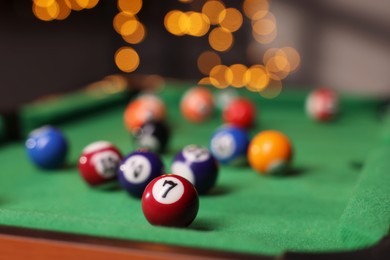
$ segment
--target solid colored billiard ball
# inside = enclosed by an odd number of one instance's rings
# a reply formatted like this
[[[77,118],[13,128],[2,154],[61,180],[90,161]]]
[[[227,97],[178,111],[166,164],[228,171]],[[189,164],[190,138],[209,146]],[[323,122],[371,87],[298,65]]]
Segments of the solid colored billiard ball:
[[[208,192],[215,186],[218,175],[219,167],[217,161],[207,148],[201,146],[195,145],[188,145],[181,150],[175,157],[173,162],[171,166],[171,172],[175,174],[183,177],[190,181],[195,187],[200,194],[204,194]]]
[[[247,150],[249,143],[249,137],[246,131],[240,128],[232,126],[225,126],[216,130],[211,139],[210,144],[210,150],[211,152],[217,160],[224,164],[233,164],[237,165],[245,163],[247,160]]]
[[[223,111],[223,119],[225,123],[238,127],[246,129],[250,128],[254,123],[256,115],[256,109],[253,103],[249,100],[245,98],[237,98],[228,104]]]
[[[153,179],[163,174],[164,172],[164,166],[159,156],[149,151],[145,150],[137,150],[139,151],[132,152],[121,161],[118,171],[118,177],[119,181],[123,188],[133,196],[141,198],[145,188],[149,183]]]
[[[166,109],[164,104],[162,100],[158,96],[150,94],[145,94],[138,97],[134,100],[129,103],[126,108],[124,114],[124,122],[126,127],[130,132],[134,132],[140,127],[147,122],[152,121],[160,121],[165,119],[166,113]]]
[[[98,141],[90,144],[84,148],[78,162],[78,168],[80,173],[82,177],[89,185],[93,186],[109,182],[117,178],[117,172],[119,164],[122,158],[121,153],[112,143],[105,141]]]
[[[321,88],[313,91],[307,96],[305,107],[306,112],[308,116],[316,121],[323,122],[329,121],[335,118],[339,111],[339,98],[337,93],[333,90],[325,88]]]
[[[181,110],[183,117],[192,122],[202,122],[208,119],[213,114],[214,110],[214,105],[213,96],[210,90],[204,87],[193,87],[184,93],[180,105]]]
[[[64,135],[60,130],[55,128],[51,126],[45,126],[32,131],[29,135],[25,143],[26,150],[29,157],[34,164],[41,168],[46,169],[51,169],[60,167],[64,165],[68,151],[68,144],[66,139]]]
[[[160,153],[165,151],[169,142],[170,136],[170,130],[166,123],[161,121],[159,122],[151,121],[144,124],[139,128],[135,131],[134,136],[135,142],[138,148],[146,148],[149,150]]]
[[[251,141],[248,148],[248,160],[251,167],[256,171],[264,175],[269,174],[275,174],[286,173],[290,165],[292,158],[293,152],[291,143],[288,137],[282,133],[278,131],[269,130],[258,133]]]
[[[145,217],[150,224],[160,226],[181,227],[185,227],[191,224],[197,215],[199,207],[199,201],[197,191],[191,183],[183,177],[172,174],[163,175],[152,180],[147,186],[142,197],[142,209]]]

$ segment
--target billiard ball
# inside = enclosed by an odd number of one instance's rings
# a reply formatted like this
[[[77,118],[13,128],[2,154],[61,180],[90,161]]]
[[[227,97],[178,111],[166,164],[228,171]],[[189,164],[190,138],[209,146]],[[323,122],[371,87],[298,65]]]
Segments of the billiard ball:
[[[249,99],[243,98],[237,98],[230,102],[225,108],[222,115],[225,123],[238,127],[246,129],[250,128],[254,123],[256,115],[256,109],[253,103]]]
[[[195,145],[188,145],[181,150],[175,157],[173,162],[171,166],[171,172],[175,174],[183,177],[190,181],[195,187],[199,194],[206,194],[215,186],[218,175],[219,167],[217,161],[207,148],[201,146]]]
[[[143,94],[134,100],[129,103],[125,109],[124,116],[124,123],[128,131],[133,132],[144,124],[149,121],[160,121],[165,119],[166,114],[166,110],[165,105],[161,99],[157,96],[152,94]]]
[[[258,133],[251,141],[248,148],[248,160],[251,167],[256,171],[264,175],[271,174],[281,174],[286,173],[291,163],[293,152],[291,143],[288,137],[281,132],[272,130],[269,130]]]
[[[240,128],[232,126],[225,126],[216,130],[214,134],[212,135],[210,143],[210,151],[218,161],[224,164],[241,165],[247,162],[247,150],[249,143],[249,136],[246,131]]]
[[[43,126],[43,127],[36,129],[29,133],[28,137],[25,143],[26,150],[29,157],[34,164],[41,168],[46,169],[52,169],[60,167],[64,165],[68,151],[68,143],[65,136],[60,130],[55,128],[51,126]]]
[[[210,90],[204,87],[194,87],[185,92],[181,100],[180,107],[183,116],[189,121],[197,123],[202,122],[210,118],[214,111],[214,105],[213,96]]]
[[[316,121],[321,122],[326,122],[331,120],[335,118],[338,113],[339,109],[339,98],[337,93],[333,90],[325,88],[319,88],[309,93],[306,100],[305,107],[306,112],[308,116]]]
[[[160,176],[152,180],[146,187],[142,197],[142,209],[145,217],[150,224],[159,226],[182,227],[189,226],[193,221],[198,213],[199,205],[199,200],[197,192],[193,185],[186,179],[180,176],[172,174]]]
[[[125,190],[130,194],[135,197],[141,198],[145,188],[150,181],[164,173],[164,166],[159,156],[149,151],[145,150],[138,150],[131,153],[124,158],[121,162],[119,166],[118,173],[118,178],[120,183]]]
[[[112,143],[105,141],[96,141],[86,146],[83,150],[78,162],[78,168],[81,176],[89,185],[94,186],[106,183],[111,181],[117,178],[117,172],[119,164],[122,158],[121,153]]]
[[[144,124],[139,128],[135,130],[134,134],[133,134],[136,145],[139,148],[146,148],[154,152],[161,153],[165,151],[169,142],[170,136],[170,130],[166,123],[161,121],[149,121]]]
[[[227,106],[234,100],[239,97],[239,95],[236,89],[232,88],[226,88],[217,91],[214,96],[214,103],[215,103],[217,108],[221,111],[223,111],[225,108]]]

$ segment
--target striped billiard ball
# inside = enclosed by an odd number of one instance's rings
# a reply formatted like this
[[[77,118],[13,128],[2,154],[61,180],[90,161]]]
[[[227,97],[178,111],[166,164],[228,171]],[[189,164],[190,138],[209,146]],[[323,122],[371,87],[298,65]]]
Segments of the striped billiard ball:
[[[118,178],[120,183],[125,190],[130,194],[135,197],[141,198],[145,188],[149,183],[150,181],[164,173],[164,166],[162,161],[158,155],[151,152],[147,150],[138,150],[131,153],[124,158],[121,162],[118,171]]]
[[[231,126],[223,126],[215,131],[211,138],[210,145],[210,150],[216,159],[223,164],[240,165],[247,163],[247,150],[249,143],[249,136],[245,130],[237,127]]]
[[[190,181],[195,187],[199,194],[205,194],[209,192],[215,185],[217,180],[219,168],[218,162],[210,152],[207,148],[197,145],[188,145],[181,150],[175,157],[173,162],[171,166],[171,172],[175,174],[183,177]]]
[[[107,183],[117,178],[117,172],[119,164],[122,158],[121,153],[118,148],[111,143],[106,141],[96,141],[86,146],[83,150],[78,162],[78,168],[81,176],[89,185],[94,186],[101,184]]]
[[[333,90],[326,88],[319,88],[309,93],[306,100],[305,107],[306,112],[309,117],[316,121],[321,122],[325,122],[333,120],[339,112],[339,97],[337,93]]]

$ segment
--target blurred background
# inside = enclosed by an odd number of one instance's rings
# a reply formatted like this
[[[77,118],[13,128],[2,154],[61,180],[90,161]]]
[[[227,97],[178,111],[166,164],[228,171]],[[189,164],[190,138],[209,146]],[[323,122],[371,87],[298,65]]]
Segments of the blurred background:
[[[122,73],[127,75],[154,74],[169,78],[188,80],[201,84],[211,84],[218,88],[237,87],[246,87],[249,91],[258,92],[266,98],[274,98],[285,88],[310,88],[318,86],[327,86],[343,92],[374,96],[390,95],[390,1],[386,0],[319,0],[315,1],[305,0],[284,1],[250,0],[233,1],[211,0],[152,0],[148,1],[136,0],[0,0],[0,89],[0,109],[18,106],[45,95],[66,93],[83,87],[108,75]]]

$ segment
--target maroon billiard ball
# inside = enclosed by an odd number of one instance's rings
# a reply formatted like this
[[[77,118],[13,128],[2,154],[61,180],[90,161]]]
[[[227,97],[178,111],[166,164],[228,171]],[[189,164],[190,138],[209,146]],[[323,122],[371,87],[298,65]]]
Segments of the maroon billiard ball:
[[[309,93],[306,100],[306,105],[305,109],[308,116],[316,121],[322,122],[326,122],[331,120],[335,118],[339,111],[339,98],[337,93],[333,90],[326,88],[319,88]]]
[[[253,126],[256,115],[256,109],[254,104],[249,100],[245,98],[236,98],[227,105],[223,111],[223,119],[225,123],[240,128],[247,129]]]
[[[191,224],[196,217],[199,207],[199,201],[197,192],[193,185],[186,179],[180,176],[172,174],[167,174],[158,177],[152,180],[145,189],[142,198],[142,208],[144,215],[149,223],[153,225],[176,227],[185,227]]]
[[[79,159],[78,166],[79,171],[82,177],[89,185],[93,186],[105,183],[111,181],[117,177],[117,170],[121,160],[122,156],[119,150],[112,143],[105,141],[97,141],[86,146],[83,150],[81,155]]]

